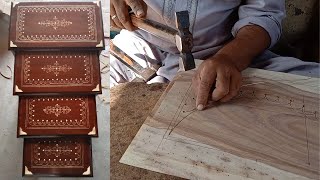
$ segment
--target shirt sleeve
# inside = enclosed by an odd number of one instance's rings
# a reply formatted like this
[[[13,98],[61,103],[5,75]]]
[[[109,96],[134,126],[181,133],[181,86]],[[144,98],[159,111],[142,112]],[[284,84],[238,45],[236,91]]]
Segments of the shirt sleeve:
[[[281,23],[285,15],[285,0],[247,0],[245,4],[240,6],[238,12],[239,19],[233,27],[232,32],[233,36],[235,37],[241,28],[247,25],[257,25],[265,29],[268,33],[271,39],[271,43],[269,48],[275,45],[280,38],[282,30]]]

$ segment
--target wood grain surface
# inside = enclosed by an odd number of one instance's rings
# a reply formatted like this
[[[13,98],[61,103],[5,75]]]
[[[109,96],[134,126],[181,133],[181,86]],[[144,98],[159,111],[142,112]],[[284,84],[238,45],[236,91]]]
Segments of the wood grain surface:
[[[238,96],[230,102],[225,104],[211,103],[205,111],[200,112],[195,110],[195,100],[191,88],[191,79],[194,72],[190,71],[178,75],[175,81],[171,83],[140,130],[122,158],[120,162],[131,165],[181,177],[195,179],[319,179],[319,79],[253,69],[248,69],[243,73],[244,83]]]

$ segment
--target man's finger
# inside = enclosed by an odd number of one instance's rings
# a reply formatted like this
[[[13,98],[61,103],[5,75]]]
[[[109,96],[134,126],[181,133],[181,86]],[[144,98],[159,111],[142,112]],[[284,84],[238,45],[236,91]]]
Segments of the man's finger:
[[[131,8],[135,15],[140,18],[145,16],[146,14],[147,7],[143,1],[141,0],[126,0],[126,2]]]
[[[238,82],[240,81],[239,77],[233,76],[230,78],[230,90],[228,94],[224,97],[221,100],[220,98],[220,102],[227,102],[237,95],[239,90],[239,86],[240,88],[239,84],[242,84]]]
[[[220,73],[222,72],[218,73],[217,72],[216,87],[212,93],[212,99],[213,101],[217,101],[224,97],[225,96],[229,93],[230,81],[230,74],[226,73]]]
[[[197,94],[196,105],[198,110],[203,110],[207,104],[210,91],[211,87],[212,86],[214,81],[216,77],[216,73],[214,73],[206,71],[205,66],[200,73],[200,80],[198,86],[198,90]]]
[[[119,21],[124,27],[126,29],[133,32],[134,28],[131,21],[128,10],[128,6],[122,1],[117,1],[117,3],[114,3],[114,7],[116,12],[117,18]]]
[[[192,79],[192,89],[195,95],[197,96],[198,92],[198,90],[200,78],[199,74],[197,73]]]
[[[112,16],[116,15],[116,12],[114,7],[113,4],[111,4],[110,9],[110,13],[111,17],[110,18],[112,26],[116,26],[117,28],[124,29],[124,28],[120,22],[117,17],[116,17],[112,19]]]

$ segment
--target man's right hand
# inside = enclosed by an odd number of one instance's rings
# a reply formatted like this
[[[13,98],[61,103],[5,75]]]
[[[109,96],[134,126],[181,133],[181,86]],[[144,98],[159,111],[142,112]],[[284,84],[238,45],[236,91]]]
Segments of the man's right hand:
[[[122,29],[126,29],[130,31],[132,31],[136,29],[132,24],[129,14],[129,10],[128,12],[129,7],[130,7],[136,16],[140,18],[146,16],[147,12],[147,7],[146,3],[142,0],[111,0],[110,5],[110,9],[111,25],[114,27]]]

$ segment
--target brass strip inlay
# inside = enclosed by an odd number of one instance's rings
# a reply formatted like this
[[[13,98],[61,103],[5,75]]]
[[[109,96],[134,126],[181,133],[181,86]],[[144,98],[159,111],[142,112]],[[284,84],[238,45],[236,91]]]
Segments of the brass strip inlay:
[[[56,106],[46,106],[43,110],[45,113],[49,115],[49,114],[53,114],[57,117],[61,115],[62,114],[69,114],[67,113],[71,112],[71,108],[68,106],[61,106],[58,104],[54,105]]]
[[[49,19],[42,21],[38,22],[39,25],[47,27],[51,27],[55,30],[56,30],[61,27],[65,27],[69,26],[73,24],[71,21],[68,21],[64,19],[60,20],[55,16],[54,16],[53,20],[47,20]]]
[[[27,135],[27,133],[23,131],[21,127],[19,129],[19,135]]]
[[[85,172],[84,171],[83,175],[90,175],[91,173],[90,165]]]
[[[19,88],[16,84],[15,88],[15,92],[24,92],[20,89]]]
[[[21,2],[13,2],[13,7],[14,7],[20,3]]]
[[[25,168],[24,174],[27,175],[33,175],[33,173],[32,172],[28,170],[28,169],[26,165]]]
[[[10,41],[10,47],[18,47],[12,42],[14,41]]]
[[[96,88],[95,88],[91,91],[95,92],[100,91],[100,86],[101,85],[97,84]]]
[[[100,6],[100,1],[95,1],[92,3],[95,3],[99,8]]]
[[[92,131],[89,132],[88,135],[96,135],[96,128],[94,127],[93,126]]]
[[[96,45],[96,47],[103,47],[103,41],[101,40],[99,44]]]

